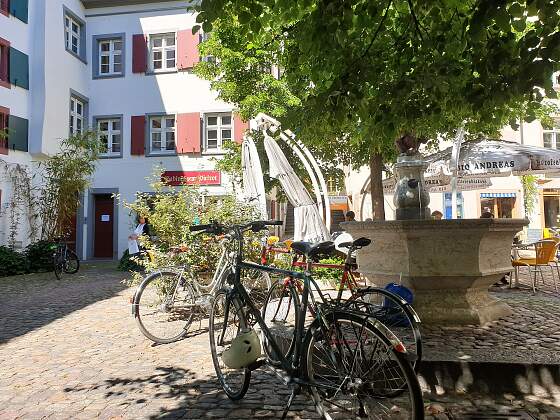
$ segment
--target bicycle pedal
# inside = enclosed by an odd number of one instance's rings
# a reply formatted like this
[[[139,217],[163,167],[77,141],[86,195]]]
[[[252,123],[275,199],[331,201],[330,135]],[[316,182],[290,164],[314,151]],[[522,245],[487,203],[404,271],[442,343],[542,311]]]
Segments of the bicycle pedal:
[[[247,366],[247,370],[248,368],[250,371],[254,371],[267,364],[267,363],[266,359],[261,359],[254,362]]]

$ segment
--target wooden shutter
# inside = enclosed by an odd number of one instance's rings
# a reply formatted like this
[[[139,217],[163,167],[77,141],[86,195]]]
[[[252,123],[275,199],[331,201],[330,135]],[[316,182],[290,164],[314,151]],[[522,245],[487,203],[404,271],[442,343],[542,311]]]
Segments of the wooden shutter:
[[[142,116],[131,116],[131,155],[145,155],[145,116],[141,115]]]
[[[243,121],[239,115],[235,114],[234,117],[234,139],[236,143],[241,144],[243,140],[243,136],[245,132],[248,128],[248,122]]]
[[[146,37],[142,34],[133,34],[133,57],[132,69],[133,73],[145,73],[147,66],[147,59],[148,53],[147,42]]]
[[[12,47],[10,47],[9,58],[9,73],[10,83],[17,86],[21,87],[25,89],[29,89],[29,60],[27,55]]]
[[[9,0],[9,4],[10,14],[17,18],[23,22],[28,24],[28,0]]]
[[[200,114],[198,113],[191,113],[179,114],[177,117],[177,133],[176,150],[178,154],[195,153],[200,153],[201,149],[201,128]]]
[[[8,0],[0,0],[0,14],[2,14],[8,16],[9,12],[9,7]]]
[[[11,86],[9,82],[9,67],[8,63],[9,61],[9,52],[10,42],[0,37],[0,55],[1,53],[0,62],[0,86],[7,87],[5,88],[10,88]]]
[[[28,150],[28,120],[24,118],[21,118],[13,115],[9,115],[9,123],[8,144],[9,148],[13,150],[17,150],[27,152]]]
[[[8,127],[9,115],[9,109],[4,107],[0,107],[0,132],[4,135],[0,137],[0,154],[8,155],[8,138],[3,136],[7,135],[8,130],[9,126]]]
[[[199,53],[198,49],[199,39],[199,33],[192,35],[192,29],[180,30],[177,34],[177,69],[182,70],[193,68],[195,64],[199,62]]]

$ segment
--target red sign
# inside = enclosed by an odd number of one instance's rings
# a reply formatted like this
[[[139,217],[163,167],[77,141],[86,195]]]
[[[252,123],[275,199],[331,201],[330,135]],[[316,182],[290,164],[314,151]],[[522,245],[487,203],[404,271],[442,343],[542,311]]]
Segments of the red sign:
[[[166,171],[162,173],[162,181],[168,185],[172,186],[189,185],[221,185],[221,171]]]

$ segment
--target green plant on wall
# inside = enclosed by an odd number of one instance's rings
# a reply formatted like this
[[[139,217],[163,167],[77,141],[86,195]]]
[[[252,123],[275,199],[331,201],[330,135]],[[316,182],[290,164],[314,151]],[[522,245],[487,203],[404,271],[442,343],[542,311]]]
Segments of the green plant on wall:
[[[538,179],[536,175],[525,175],[520,177],[523,187],[524,199],[525,217],[528,218],[530,217],[534,210],[537,196],[538,195],[537,180]]]

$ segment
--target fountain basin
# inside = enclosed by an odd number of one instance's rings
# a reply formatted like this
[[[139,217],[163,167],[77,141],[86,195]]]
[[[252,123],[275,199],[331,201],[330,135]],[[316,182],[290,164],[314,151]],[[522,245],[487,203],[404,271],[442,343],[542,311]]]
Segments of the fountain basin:
[[[357,258],[359,269],[371,282],[380,287],[392,282],[398,283],[401,278],[403,284],[414,292],[414,307],[424,323],[450,325],[483,324],[512,314],[508,305],[490,296],[488,292],[489,286],[500,280],[505,273],[511,272],[511,246],[514,235],[530,222],[525,219],[465,219],[461,220],[411,220],[352,222],[341,223],[342,227],[355,238],[366,237],[372,239],[372,244],[358,251]]]

